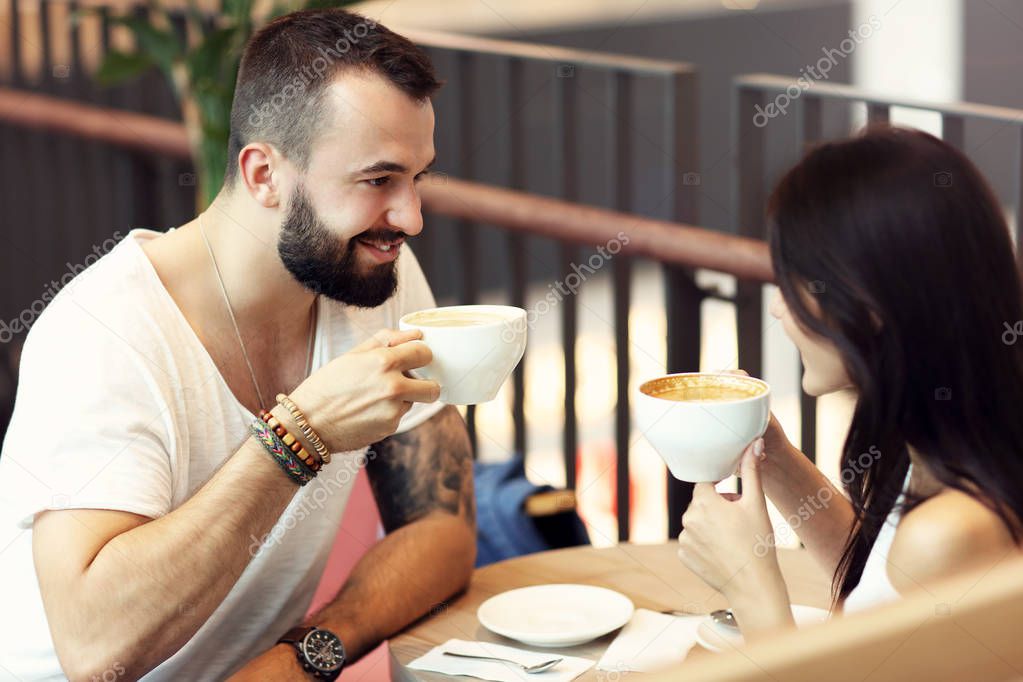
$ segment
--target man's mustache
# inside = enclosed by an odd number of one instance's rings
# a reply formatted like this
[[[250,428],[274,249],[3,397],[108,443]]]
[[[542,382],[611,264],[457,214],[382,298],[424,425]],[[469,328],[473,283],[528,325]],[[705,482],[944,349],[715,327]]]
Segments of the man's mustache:
[[[410,236],[401,231],[382,229],[374,229],[362,233],[355,237],[352,241],[363,240],[383,242],[393,242],[399,240],[408,240]]]

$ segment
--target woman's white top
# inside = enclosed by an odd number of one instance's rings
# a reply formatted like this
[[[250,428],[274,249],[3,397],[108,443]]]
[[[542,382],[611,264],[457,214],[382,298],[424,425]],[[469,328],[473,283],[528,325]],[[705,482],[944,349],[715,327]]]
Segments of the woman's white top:
[[[912,465],[910,465],[902,490],[891,511],[882,526],[865,564],[860,581],[847,597],[843,605],[843,612],[850,613],[859,611],[899,599],[900,595],[893,586],[888,576],[888,557],[902,514],[902,507],[911,477]]]

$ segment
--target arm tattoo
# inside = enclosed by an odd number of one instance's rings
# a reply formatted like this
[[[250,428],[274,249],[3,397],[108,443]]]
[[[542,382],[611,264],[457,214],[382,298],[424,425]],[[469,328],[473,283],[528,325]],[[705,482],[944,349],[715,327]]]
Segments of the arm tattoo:
[[[367,472],[386,532],[390,532],[434,511],[441,511],[465,518],[471,525],[475,525],[475,508],[473,484],[473,462],[471,446],[464,420],[454,407],[448,406],[421,425],[405,433],[393,435],[371,447],[376,455],[367,463]]]

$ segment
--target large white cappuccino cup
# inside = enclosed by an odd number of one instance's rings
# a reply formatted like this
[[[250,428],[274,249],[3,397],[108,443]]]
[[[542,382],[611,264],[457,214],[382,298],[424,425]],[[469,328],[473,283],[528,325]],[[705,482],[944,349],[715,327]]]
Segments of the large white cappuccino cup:
[[[672,475],[677,479],[690,482],[717,482],[735,473],[743,452],[748,445],[766,431],[770,416],[770,386],[762,380],[743,375],[684,373],[659,377],[642,383],[634,401],[637,424],[648,441],[663,459]]]
[[[527,336],[526,311],[518,307],[491,305],[466,305],[436,308],[411,313],[402,317],[398,324],[401,330],[416,329],[422,331],[422,340],[432,350],[433,360],[427,366],[412,371],[413,376],[437,382],[441,386],[440,401],[450,404],[467,405],[487,402],[494,399],[502,385],[520,361],[525,351]]]

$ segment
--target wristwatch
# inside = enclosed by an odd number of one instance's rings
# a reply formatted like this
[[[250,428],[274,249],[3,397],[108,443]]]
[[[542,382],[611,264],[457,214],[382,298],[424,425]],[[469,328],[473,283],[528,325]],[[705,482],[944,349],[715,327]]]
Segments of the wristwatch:
[[[340,639],[332,632],[312,626],[300,626],[290,630],[278,640],[278,643],[287,643],[293,645],[297,651],[297,657],[302,667],[316,679],[335,680],[339,675],[346,661],[345,649]]]

